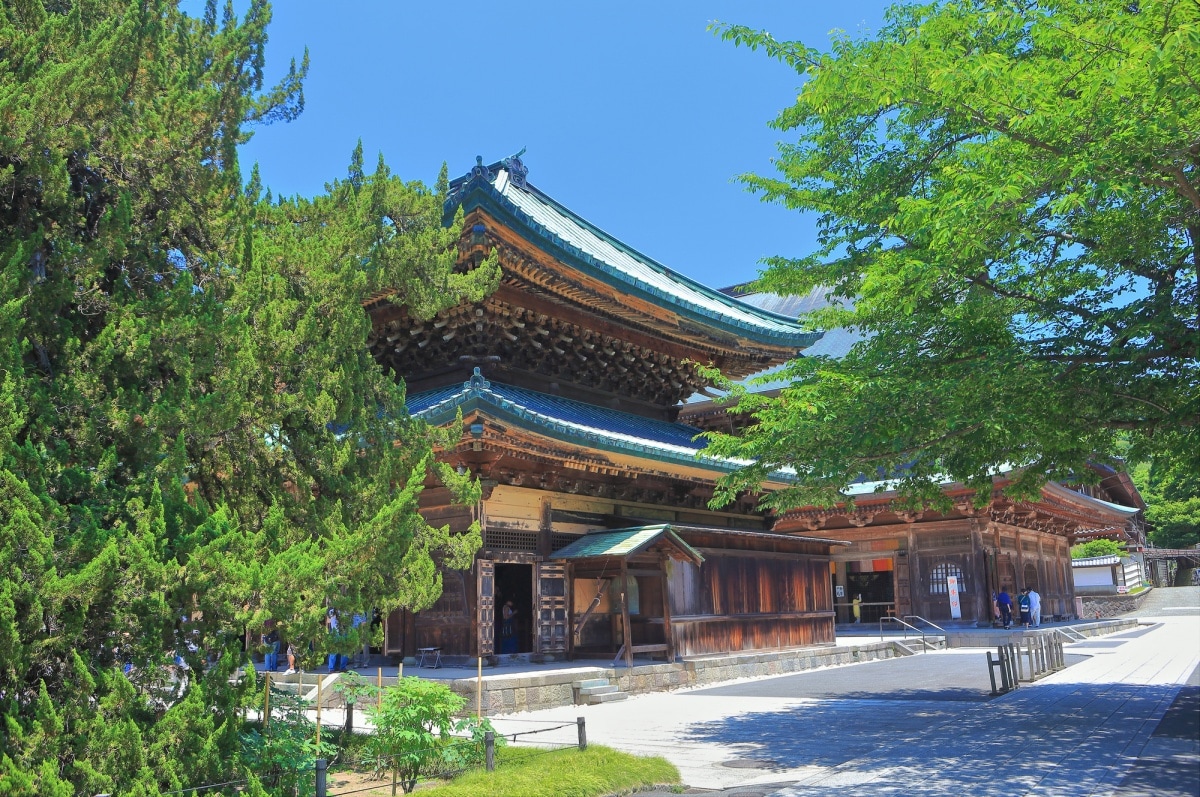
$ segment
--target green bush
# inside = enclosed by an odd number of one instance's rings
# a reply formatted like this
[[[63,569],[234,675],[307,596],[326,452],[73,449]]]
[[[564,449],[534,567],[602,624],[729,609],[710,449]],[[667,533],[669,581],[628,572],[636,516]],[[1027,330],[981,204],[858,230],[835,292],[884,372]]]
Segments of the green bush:
[[[475,766],[482,762],[484,754],[483,737],[492,728],[488,720],[454,719],[465,705],[465,700],[443,684],[414,677],[406,677],[384,691],[380,706],[367,706],[366,711],[375,726],[375,734],[366,742],[378,770],[392,772],[393,795],[398,783],[407,794],[414,789],[419,778],[426,776],[438,776]],[[453,736],[454,732],[465,733],[464,737]]]

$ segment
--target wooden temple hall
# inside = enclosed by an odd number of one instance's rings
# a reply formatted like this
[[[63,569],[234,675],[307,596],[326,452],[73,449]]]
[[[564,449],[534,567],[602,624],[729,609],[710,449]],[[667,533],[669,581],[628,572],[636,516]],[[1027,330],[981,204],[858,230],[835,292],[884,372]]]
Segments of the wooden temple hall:
[[[427,321],[416,320],[385,296],[370,304],[373,355],[407,381],[409,411],[435,425],[464,424],[462,442],[440,456],[483,480],[483,498],[473,507],[455,506],[445,488],[428,484],[421,509],[432,523],[464,530],[478,518],[484,542],[471,571],[445,571],[442,599],[425,612],[394,612],[386,621],[385,654],[412,655],[420,648],[439,647],[444,658],[534,653],[553,658],[584,656],[666,657],[832,643],[835,612],[830,584],[831,552],[844,544],[802,531],[779,533],[749,498],[716,513],[707,508],[716,480],[735,464],[703,456],[697,428],[677,421],[681,401],[709,387],[690,363],[711,363],[738,379],[791,359],[815,340],[790,318],[754,307],[688,279],[611,237],[526,182],[527,169],[516,157],[488,166],[481,161],[452,187],[448,214],[461,207],[465,215],[459,267],[469,269],[494,252],[503,270],[500,288],[482,302],[458,305]]]

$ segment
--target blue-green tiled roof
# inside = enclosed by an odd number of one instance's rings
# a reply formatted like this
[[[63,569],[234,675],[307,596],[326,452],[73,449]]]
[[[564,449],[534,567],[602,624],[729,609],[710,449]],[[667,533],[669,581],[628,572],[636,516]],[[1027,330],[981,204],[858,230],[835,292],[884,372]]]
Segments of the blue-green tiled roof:
[[[698,563],[703,562],[703,557],[672,530],[669,524],[661,524],[614,530],[593,530],[553,554],[552,559],[578,559],[610,556],[621,557],[631,556],[648,547],[660,538],[665,537],[686,557]]]
[[[492,383],[480,376],[476,368],[476,375],[460,386],[453,386],[410,396],[407,401],[409,413],[437,426],[453,419],[460,408],[465,412],[483,408],[490,415],[545,432],[565,441],[603,450],[640,454],[657,459],[699,465],[726,473],[747,463],[701,456],[705,441],[692,439],[702,431],[680,423],[670,423],[508,385]]]
[[[531,240],[538,240],[558,250],[562,258],[583,272],[647,300],[672,306],[680,315],[705,326],[763,342],[802,350],[816,341],[821,335],[802,330],[794,319],[749,305],[690,279],[638,252],[575,214],[523,180],[513,180],[506,169],[497,169],[495,174],[480,165],[469,178],[457,185],[452,200],[466,211],[482,206],[511,225]]]

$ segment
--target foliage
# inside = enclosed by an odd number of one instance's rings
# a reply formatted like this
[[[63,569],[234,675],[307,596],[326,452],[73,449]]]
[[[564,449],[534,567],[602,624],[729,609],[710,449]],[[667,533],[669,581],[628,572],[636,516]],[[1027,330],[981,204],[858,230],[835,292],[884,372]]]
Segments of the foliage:
[[[831,305],[806,319],[817,329],[850,328],[862,337],[846,358],[798,358],[782,374],[791,384],[775,398],[733,396],[756,421],[741,438],[713,435],[711,453],[758,461],[725,482],[720,501],[759,485],[775,467],[794,467],[797,485],[769,496],[767,506],[836,503],[841,488],[863,477],[895,476],[897,488],[917,503],[938,502],[947,477],[974,486],[986,497],[995,472],[1015,468],[1014,494],[1032,495],[1045,479],[1070,480],[1089,474],[1088,461],[1117,453],[1128,434],[1132,459],[1169,453],[1193,472],[1200,470],[1200,323],[1196,273],[1200,266],[1200,104],[1195,64],[1200,63],[1200,5],[1163,0],[946,1],[893,7],[874,38],[838,37],[828,54],[734,25],[718,25],[721,37],[778,58],[805,78],[799,97],[773,124],[798,138],[780,147],[777,176],[746,176],[744,182],[766,200],[819,214],[820,250],[805,258],[771,258],[756,288],[793,296],[824,288]]]
[[[435,559],[462,568],[480,542],[477,530],[458,538],[422,522],[415,506],[425,481],[441,479],[463,500],[471,501],[478,487],[431,461],[433,446],[447,439],[406,416],[402,387],[367,355],[366,299],[387,294],[422,316],[495,284],[494,263],[462,275],[453,270],[460,222],[442,226],[445,179],[432,189],[398,180],[382,163],[368,175],[356,150],[348,176],[316,198],[273,201],[254,175],[245,187],[235,151],[253,126],[299,114],[306,59],[273,88],[261,80],[269,5],[252,0],[241,20],[210,3],[197,20],[165,0],[24,1],[0,8],[0,523],[0,793],[13,795],[95,793],[149,794],[235,778],[240,762],[239,715],[255,699],[253,678],[233,677],[245,660],[239,633],[272,617],[300,652],[319,639],[327,605],[344,614],[430,605],[441,590]]]
[[[680,783],[680,777],[676,768],[663,758],[637,756],[590,744],[584,752],[574,748],[552,751],[512,747],[497,750],[496,772],[473,771],[456,778],[450,783],[422,790],[421,794],[430,797],[600,797],[604,795],[629,793],[651,787]]]
[[[247,769],[256,775],[259,781],[279,794],[306,794],[312,791],[315,775],[315,763],[318,758],[332,759],[337,751],[335,746],[325,737],[318,746],[316,740],[316,724],[306,716],[310,706],[308,701],[291,692],[273,688],[270,693],[271,717],[265,727],[253,728],[242,734],[242,753]]]
[[[463,709],[466,701],[443,683],[405,676],[395,685],[384,690],[381,705],[368,705],[366,711],[376,729],[367,743],[380,771],[392,771],[394,784],[398,779],[406,793],[411,792],[421,777],[438,775],[480,764],[483,759],[483,733],[491,729],[490,723],[473,719],[455,719],[455,715]],[[466,731],[468,738],[454,737],[452,733]]]
[[[1131,470],[1131,475],[1147,504],[1146,516],[1150,530],[1150,541],[1159,548],[1180,549],[1200,545],[1200,473],[1160,458],[1150,463],[1143,463]]]
[[[1114,540],[1106,539],[1096,539],[1072,546],[1070,550],[1072,559],[1076,559],[1115,555],[1122,556],[1126,553],[1123,544]]]

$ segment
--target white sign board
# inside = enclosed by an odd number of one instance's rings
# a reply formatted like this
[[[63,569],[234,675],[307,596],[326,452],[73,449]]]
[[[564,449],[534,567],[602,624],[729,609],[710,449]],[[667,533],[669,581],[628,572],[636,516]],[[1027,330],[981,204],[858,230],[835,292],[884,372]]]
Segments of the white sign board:
[[[947,577],[947,583],[950,603],[951,617],[954,619],[961,619],[961,605],[960,601],[958,580],[957,576],[951,575]]]
[[[844,598],[845,594],[844,585],[835,585],[835,596],[838,598]]]

